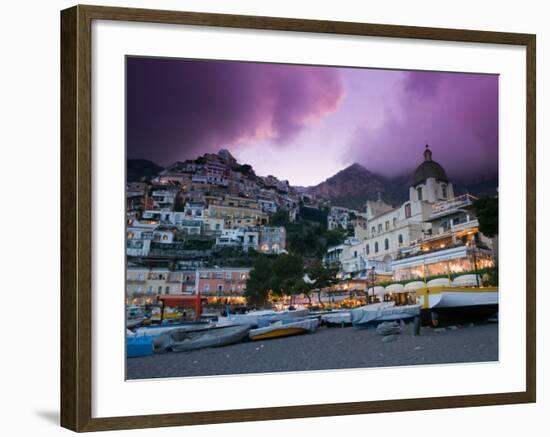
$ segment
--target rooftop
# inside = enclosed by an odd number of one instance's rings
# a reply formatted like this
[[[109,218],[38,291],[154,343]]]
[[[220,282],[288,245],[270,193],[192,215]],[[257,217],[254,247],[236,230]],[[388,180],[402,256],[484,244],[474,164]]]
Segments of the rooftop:
[[[416,186],[420,184],[425,182],[429,178],[433,178],[439,181],[449,182],[444,168],[441,165],[432,159],[432,153],[427,144],[424,153],[424,160],[417,168],[414,173],[413,180],[413,186]]]

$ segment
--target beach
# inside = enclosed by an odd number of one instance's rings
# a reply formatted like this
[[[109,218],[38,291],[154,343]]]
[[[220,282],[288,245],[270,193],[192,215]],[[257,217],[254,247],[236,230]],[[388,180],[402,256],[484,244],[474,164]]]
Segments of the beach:
[[[261,341],[249,341],[222,347],[204,349],[187,352],[174,352],[127,359],[127,379],[143,379],[167,377],[176,377],[305,371],[416,365],[498,361],[498,323],[492,323],[449,327],[437,329],[422,326],[420,336],[413,336],[413,323],[402,327],[402,333],[387,341],[373,329],[357,329],[350,327],[321,327],[314,333]]]

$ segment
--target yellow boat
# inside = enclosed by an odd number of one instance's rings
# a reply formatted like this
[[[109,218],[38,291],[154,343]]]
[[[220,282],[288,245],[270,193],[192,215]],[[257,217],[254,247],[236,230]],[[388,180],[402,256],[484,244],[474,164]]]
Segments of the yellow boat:
[[[491,306],[498,306],[498,287],[458,287],[436,286],[434,287],[425,287],[416,290],[416,295],[420,304],[423,309],[434,309],[464,307]]]
[[[252,340],[259,340],[277,338],[313,332],[317,329],[318,324],[318,320],[314,318],[315,319],[307,319],[292,321],[294,320],[284,320],[273,323],[268,326],[251,330],[248,337]]]
[[[170,310],[166,310],[165,309],[163,318],[166,319],[174,319],[183,317],[183,313],[180,311]],[[160,321],[161,319],[161,313],[159,312],[154,312],[151,316],[151,321]]]
[[[416,294],[417,300],[422,309],[423,321],[437,326],[439,320],[445,319],[458,322],[463,321],[468,321],[485,320],[498,312],[499,297],[498,292],[498,287],[461,287],[435,286],[416,289]]]

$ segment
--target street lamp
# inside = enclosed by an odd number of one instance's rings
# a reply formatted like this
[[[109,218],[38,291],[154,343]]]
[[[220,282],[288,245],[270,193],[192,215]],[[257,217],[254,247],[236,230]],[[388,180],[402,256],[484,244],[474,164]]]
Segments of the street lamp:
[[[376,280],[375,266],[373,265],[369,274],[367,274],[367,278],[371,277],[370,278],[370,279],[372,286],[372,292],[371,301],[374,301],[374,297],[375,295],[374,290],[375,278]]]
[[[477,287],[479,287],[480,286],[479,281],[479,277],[477,265],[476,249],[475,236],[475,234],[471,240],[472,254],[474,271],[474,275],[475,273]]]

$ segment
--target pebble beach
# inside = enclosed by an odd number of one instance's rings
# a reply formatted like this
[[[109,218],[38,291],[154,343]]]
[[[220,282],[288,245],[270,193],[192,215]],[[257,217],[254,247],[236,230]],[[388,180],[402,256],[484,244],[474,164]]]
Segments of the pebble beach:
[[[127,379],[140,379],[281,372],[325,370],[416,365],[498,361],[498,323],[492,323],[450,327],[437,329],[422,326],[420,336],[414,336],[412,323],[404,326],[401,333],[390,338],[381,336],[375,329],[356,329],[352,327],[321,327],[314,333],[260,341],[249,341],[222,347],[197,350],[186,352],[174,352],[127,359]]]

